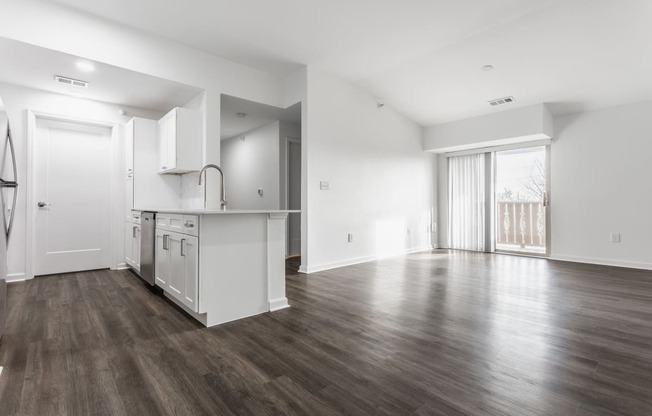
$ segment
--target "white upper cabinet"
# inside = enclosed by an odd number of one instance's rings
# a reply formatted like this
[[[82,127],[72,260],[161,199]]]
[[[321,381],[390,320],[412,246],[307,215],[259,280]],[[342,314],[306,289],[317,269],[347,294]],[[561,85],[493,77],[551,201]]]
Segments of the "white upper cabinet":
[[[159,164],[158,173],[173,173],[177,174],[202,170],[202,134],[201,113],[195,110],[180,108],[175,108],[158,121],[158,158]]]

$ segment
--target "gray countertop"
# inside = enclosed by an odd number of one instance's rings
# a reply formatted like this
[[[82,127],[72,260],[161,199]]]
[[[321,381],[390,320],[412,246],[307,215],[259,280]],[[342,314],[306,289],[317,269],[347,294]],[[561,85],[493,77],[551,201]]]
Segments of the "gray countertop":
[[[133,211],[147,211],[178,214],[201,215],[212,215],[241,214],[264,214],[275,213],[279,214],[286,213],[300,213],[300,210],[257,210],[235,209],[228,209],[224,210],[214,209],[178,209],[174,208],[170,209],[164,209],[134,208]]]

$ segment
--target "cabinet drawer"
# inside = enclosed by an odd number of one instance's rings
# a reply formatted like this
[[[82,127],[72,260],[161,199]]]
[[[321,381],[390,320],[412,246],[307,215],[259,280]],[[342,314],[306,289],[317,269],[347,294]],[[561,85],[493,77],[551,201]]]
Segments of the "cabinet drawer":
[[[184,216],[180,214],[157,213],[156,218],[156,228],[168,231],[179,232],[184,232]]]
[[[195,236],[198,236],[198,216],[192,215],[183,215],[183,228],[182,233]]]

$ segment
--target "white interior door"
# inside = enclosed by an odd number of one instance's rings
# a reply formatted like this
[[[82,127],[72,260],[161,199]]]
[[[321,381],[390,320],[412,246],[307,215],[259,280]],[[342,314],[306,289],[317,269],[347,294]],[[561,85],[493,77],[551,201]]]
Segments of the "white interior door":
[[[106,268],[110,267],[110,174],[111,132],[109,128],[42,119],[37,119],[34,141],[34,176],[35,226],[34,267],[35,275],[40,275]]]

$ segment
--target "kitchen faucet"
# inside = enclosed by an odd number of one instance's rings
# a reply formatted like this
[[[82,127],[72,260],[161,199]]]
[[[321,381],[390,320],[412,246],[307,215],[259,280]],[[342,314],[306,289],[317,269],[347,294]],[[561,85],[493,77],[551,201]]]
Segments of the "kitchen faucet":
[[[220,204],[221,210],[226,210],[227,202],[225,196],[224,175],[222,169],[218,166],[214,164],[206,164],[201,170],[199,176],[199,184],[201,187],[202,181],[202,174],[209,168],[213,168],[220,172],[221,178],[221,194],[220,199],[221,197]],[[206,180],[204,180],[204,209],[206,209]]]

